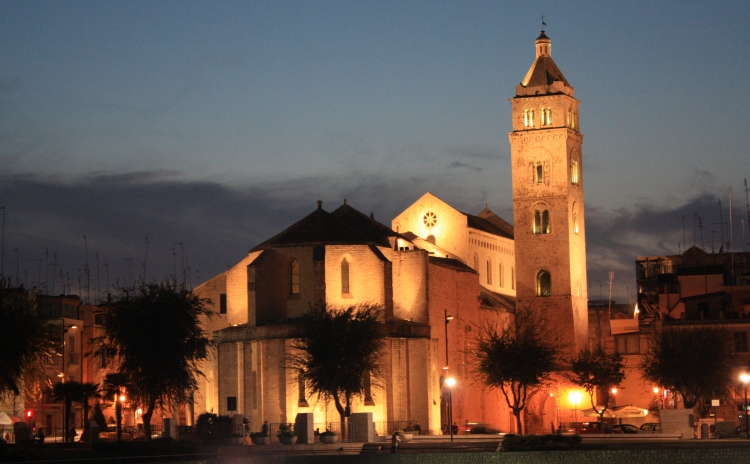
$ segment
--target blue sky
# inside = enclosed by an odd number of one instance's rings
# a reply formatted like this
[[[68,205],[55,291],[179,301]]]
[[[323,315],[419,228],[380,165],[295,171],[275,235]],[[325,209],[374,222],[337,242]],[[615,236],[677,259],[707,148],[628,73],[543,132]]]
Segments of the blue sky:
[[[386,223],[428,190],[465,212],[477,214],[485,205],[512,222],[509,151],[510,109],[509,100],[534,59],[534,43],[544,14],[554,58],[581,100],[590,295],[598,298],[598,282],[615,270],[615,297],[623,302],[634,289],[633,261],[637,255],[677,253],[685,215],[687,245],[692,246],[694,214],[701,218],[705,249],[719,248],[719,198],[728,219],[728,187],[734,188],[734,249],[742,249],[740,217],[747,220],[743,179],[750,174],[748,163],[750,94],[745,83],[750,72],[746,39],[749,2],[378,2],[0,1],[0,206],[6,206],[4,272],[29,283],[51,283],[45,250],[55,253],[77,292],[77,277],[87,258],[93,275],[98,254],[100,276],[106,261],[110,284],[129,275],[128,263],[156,278],[172,273],[183,249],[196,284],[238,262],[248,249],[312,211],[318,198],[329,211],[344,201]]]

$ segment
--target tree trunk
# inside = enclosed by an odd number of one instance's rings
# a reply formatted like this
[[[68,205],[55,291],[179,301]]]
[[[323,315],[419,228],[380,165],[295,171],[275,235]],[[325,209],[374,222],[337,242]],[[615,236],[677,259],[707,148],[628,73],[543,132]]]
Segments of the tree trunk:
[[[150,400],[146,412],[142,416],[144,432],[144,440],[151,440],[152,433],[151,426],[150,422],[155,408],[155,400]]]
[[[118,397],[115,404],[116,420],[116,437],[118,442],[121,441],[122,429],[122,405]]]
[[[523,432],[521,414],[522,410],[515,408],[512,410],[516,420],[517,434],[522,436]]]
[[[334,395],[334,400],[335,406],[340,416],[341,426],[342,430],[341,431],[341,439],[344,440],[346,432],[345,428],[346,416],[346,412],[344,408],[339,399],[338,395]]]
[[[64,418],[63,422],[64,432],[64,442],[69,442],[72,438],[69,430],[70,426],[70,417],[72,406],[72,401],[67,398],[64,402]]]

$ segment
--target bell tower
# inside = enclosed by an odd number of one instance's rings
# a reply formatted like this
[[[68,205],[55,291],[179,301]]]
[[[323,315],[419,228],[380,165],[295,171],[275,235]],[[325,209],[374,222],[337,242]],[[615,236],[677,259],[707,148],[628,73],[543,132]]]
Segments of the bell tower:
[[[516,88],[516,95],[511,100],[513,129],[510,133],[516,257],[517,307],[530,309],[543,315],[561,340],[568,344],[571,356],[588,345],[588,322],[583,177],[581,148],[583,137],[579,130],[578,108],[580,103],[574,97],[574,91],[552,59],[550,40],[543,30],[535,43],[536,55],[535,60],[522,82]]]

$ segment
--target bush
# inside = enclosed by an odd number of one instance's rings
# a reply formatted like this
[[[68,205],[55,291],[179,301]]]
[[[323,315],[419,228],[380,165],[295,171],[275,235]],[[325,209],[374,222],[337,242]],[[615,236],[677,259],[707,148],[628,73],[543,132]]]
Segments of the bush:
[[[572,448],[581,443],[582,439],[579,435],[559,435],[555,434],[537,435],[524,435],[506,434],[503,440],[501,450],[506,451],[548,450],[564,450]]]
[[[232,436],[232,419],[228,416],[219,416],[213,413],[207,413],[200,414],[196,422],[196,429],[199,435],[204,438],[226,438]]]
[[[296,425],[297,424],[280,424],[279,429],[277,433],[277,436],[281,437],[282,436],[288,437],[297,436]]]
[[[738,427],[735,423],[731,422],[717,422],[715,428],[715,433],[717,438],[732,438],[736,437],[735,433]]]
[[[329,430],[325,430],[327,431],[320,433],[320,436],[333,436],[337,435],[336,433]]]

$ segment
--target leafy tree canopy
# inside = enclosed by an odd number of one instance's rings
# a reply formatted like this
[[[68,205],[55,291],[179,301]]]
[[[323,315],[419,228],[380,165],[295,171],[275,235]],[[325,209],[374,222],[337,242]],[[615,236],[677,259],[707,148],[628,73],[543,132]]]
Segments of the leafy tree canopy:
[[[382,375],[383,365],[380,354],[384,346],[385,330],[382,323],[383,311],[382,306],[371,304],[361,304],[339,309],[327,307],[313,307],[303,316],[304,334],[295,346],[299,354],[292,357],[291,363],[302,375],[306,384],[311,391],[327,400],[333,399],[343,423],[345,415],[345,407],[350,406],[352,397],[364,396],[367,392],[371,379],[376,380]]]
[[[557,367],[564,347],[547,327],[546,321],[537,314],[528,309],[518,309],[514,316],[502,325],[492,325],[484,327],[477,340],[477,361],[476,372],[486,385],[500,389],[506,402],[516,418],[518,432],[522,433],[521,413],[527,406],[527,397],[532,391],[545,385],[549,382],[551,372]]]
[[[675,327],[665,327],[655,332],[650,342],[650,348],[641,365],[645,379],[679,394],[686,408],[691,408],[702,402],[701,412],[705,415],[709,404],[706,400],[726,397],[733,380],[734,361],[733,352],[733,338],[730,330],[722,326],[700,326],[695,328]]]
[[[143,416],[145,431],[150,432],[150,420],[156,406],[165,407],[175,402],[186,402],[198,387],[197,377],[203,375],[198,364],[209,357],[213,344],[201,327],[201,319],[209,317],[214,313],[206,307],[208,300],[199,298],[172,280],[165,280],[161,283],[143,283],[137,288],[124,289],[104,308],[103,335],[94,340],[96,355],[111,363],[130,380],[128,384],[138,386],[137,391],[131,388],[128,393],[130,398],[146,406]]]
[[[45,378],[45,367],[51,363],[61,338],[60,327],[50,324],[39,316],[36,295],[22,288],[11,288],[9,279],[0,279],[0,336],[0,398],[29,392],[37,383]]]
[[[607,407],[611,387],[619,385],[625,377],[624,370],[624,362],[621,355],[617,353],[606,353],[600,347],[593,350],[585,349],[580,352],[578,356],[571,361],[571,372],[570,379],[576,384],[582,387],[589,394],[592,407],[599,414],[601,419]],[[595,395],[598,390],[606,400],[601,408],[597,406]]]

